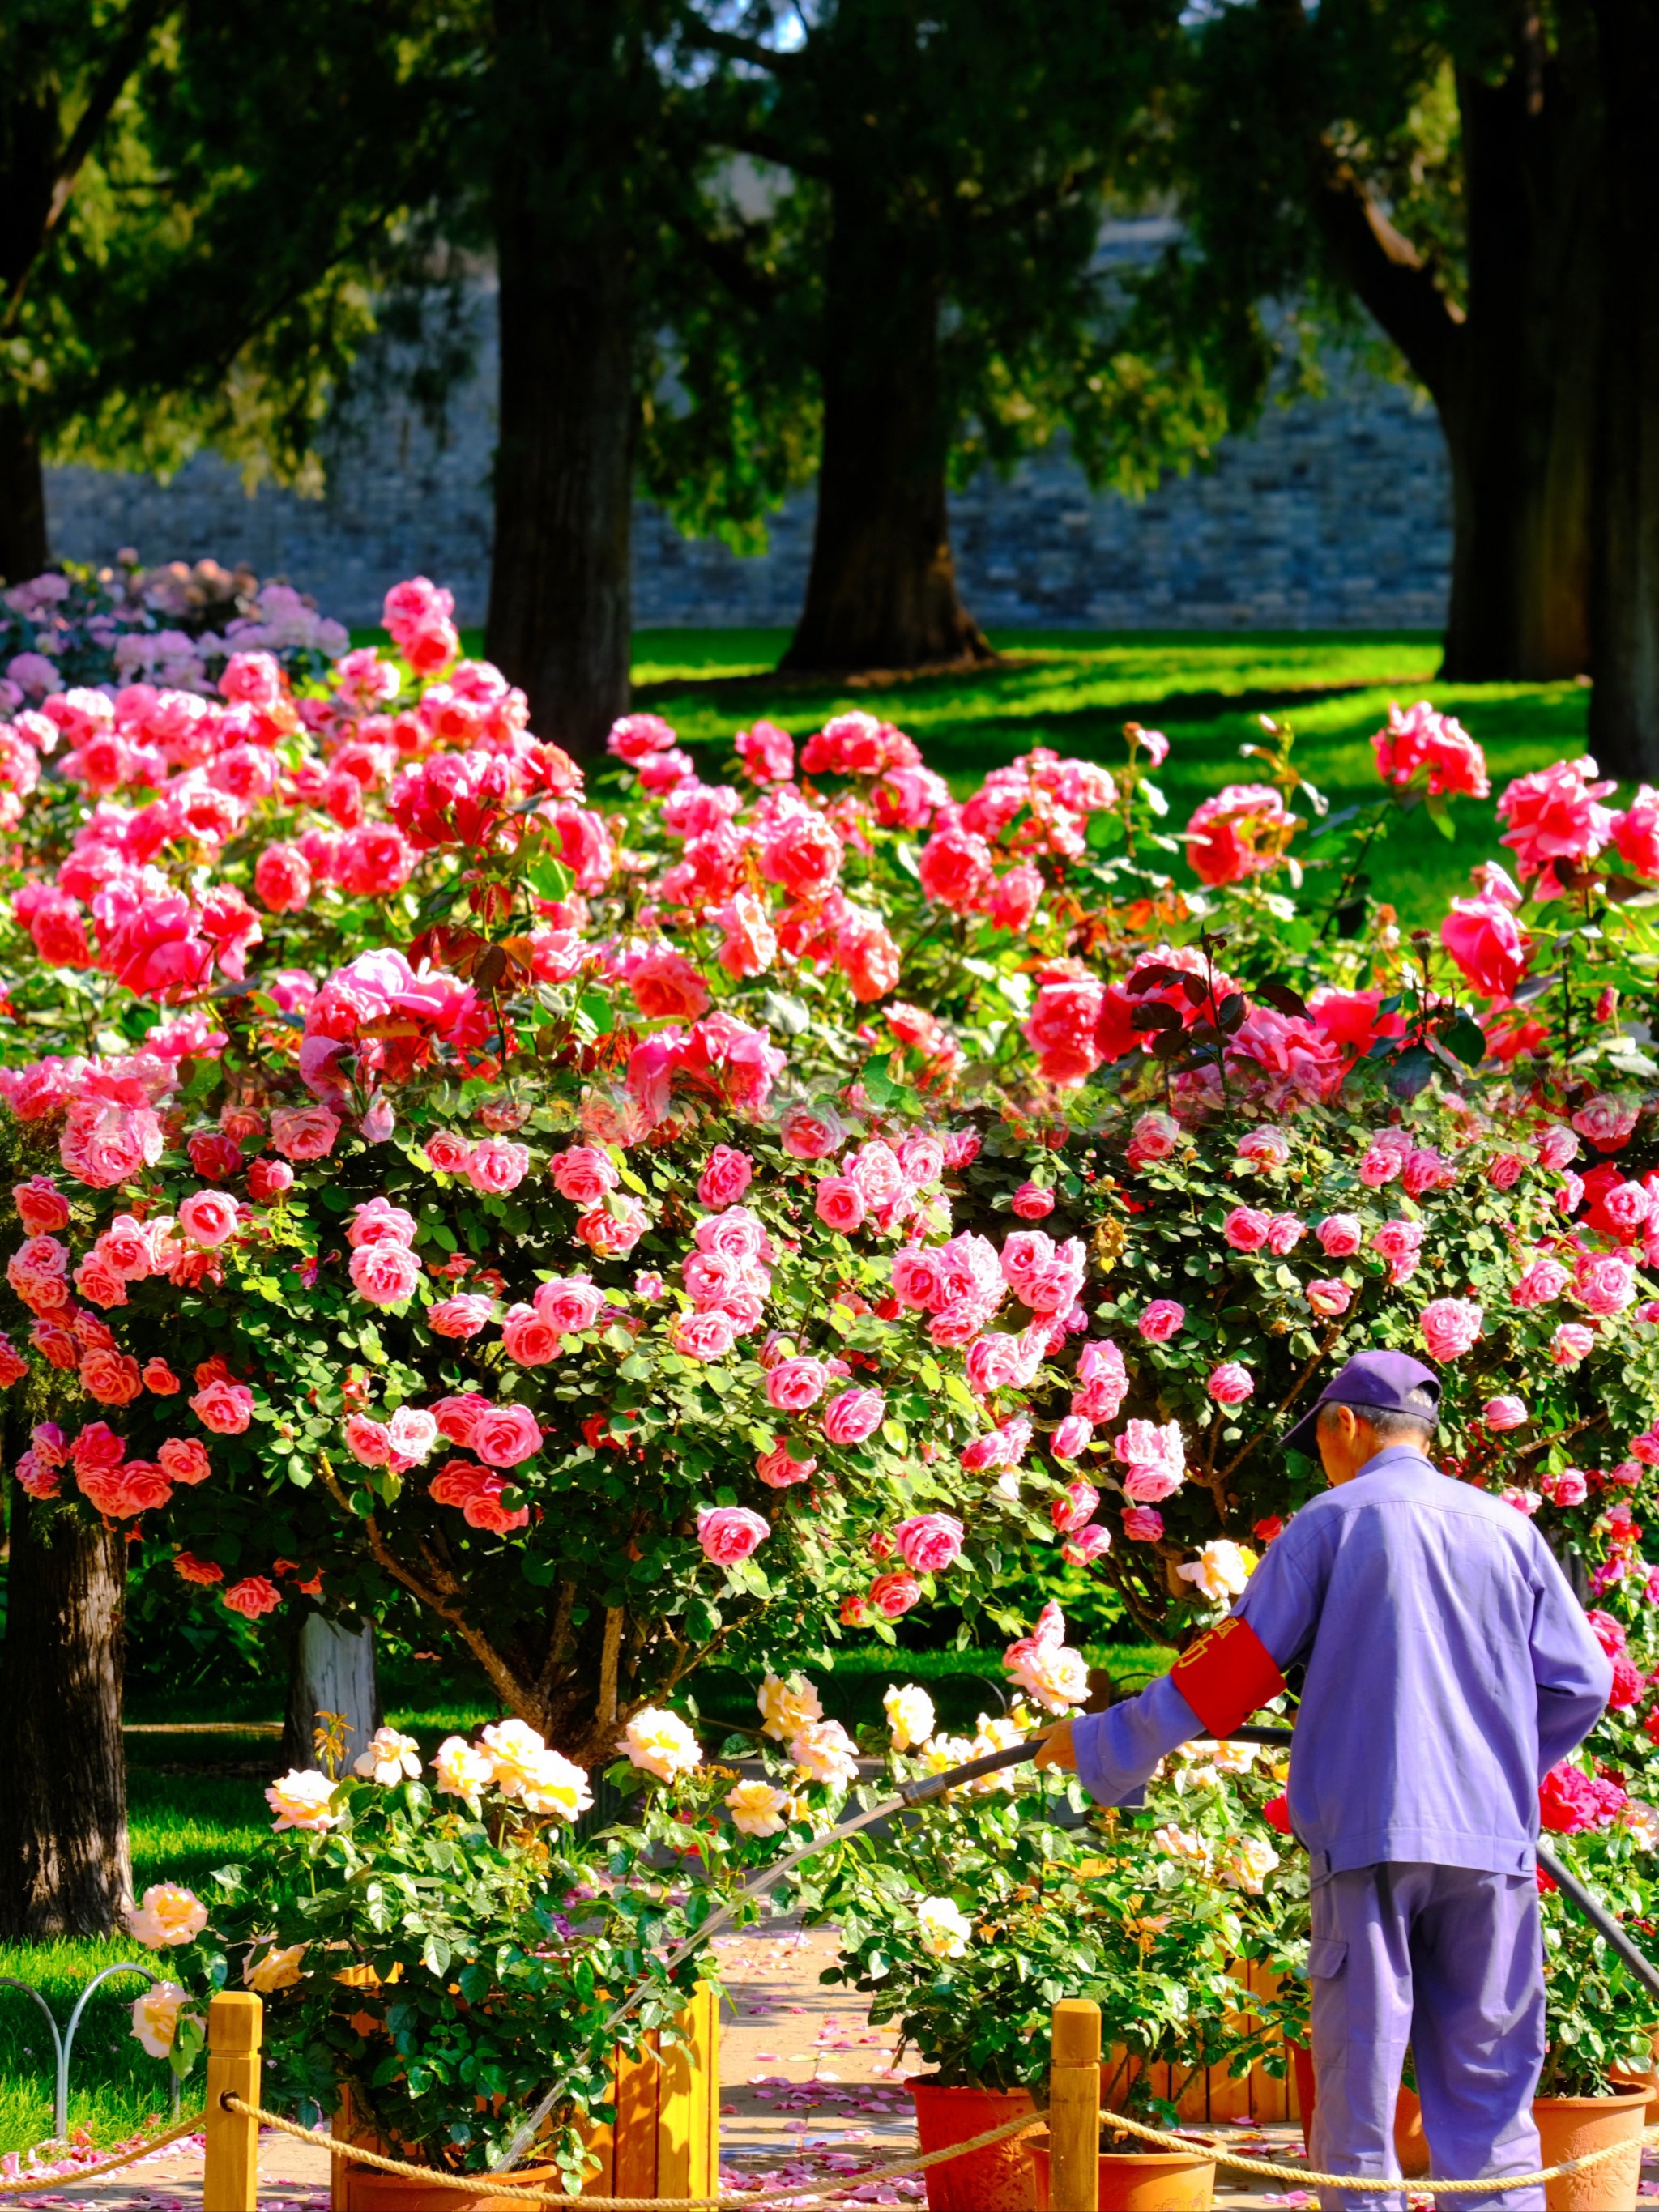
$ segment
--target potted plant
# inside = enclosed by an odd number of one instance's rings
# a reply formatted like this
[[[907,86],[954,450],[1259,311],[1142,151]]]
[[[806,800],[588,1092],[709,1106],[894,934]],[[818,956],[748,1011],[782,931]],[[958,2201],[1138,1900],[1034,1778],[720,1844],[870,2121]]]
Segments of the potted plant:
[[[963,2140],[1027,2109],[1049,2071],[1051,2008],[1060,1996],[1088,1996],[1101,2004],[1104,2045],[1118,2053],[1125,2108],[1170,2125],[1174,2105],[1152,2094],[1150,2068],[1170,2061],[1191,2073],[1245,2051],[1249,1999],[1230,1970],[1243,1936],[1237,1889],[1218,1867],[1169,1846],[1131,1816],[1089,1813],[1079,1785],[1065,1776],[1020,1768],[957,1792],[805,1866],[794,1881],[810,1918],[840,1925],[842,1956],[823,1978],[850,1983],[870,1997],[872,2021],[897,2021],[902,2037],[934,2070],[910,2084],[924,2149]],[[1045,2148],[1037,2132],[929,2171],[928,2203],[939,2212],[1030,2212],[1041,2203]],[[1208,2204],[1213,2187],[1213,2159],[1155,2152],[1126,2136],[1103,2158],[1102,2207],[1129,2205],[1148,2177],[1160,2181],[1159,2203]],[[894,1754],[898,1774],[939,1770],[1040,1725],[1037,1716],[1017,1707],[1004,1723],[981,1723],[981,1741],[958,1742],[924,1730],[913,1755]],[[911,1688],[891,1695],[914,1727],[924,1695]],[[1249,1853],[1231,1869],[1247,1881],[1260,1861]]]
[[[558,2092],[554,2118],[515,2179],[579,2187],[592,2170],[586,2135],[611,2119],[613,2068],[653,2031],[672,2042],[691,1984],[673,1983],[665,1959],[687,1931],[687,1890],[647,1863],[664,1827],[649,1803],[643,1824],[584,1839],[574,1824],[592,1802],[586,1774],[517,1720],[487,1726],[476,1743],[449,1738],[425,1777],[414,1740],[382,1728],[352,1776],[290,1771],[265,1792],[276,1820],[271,1837],[248,1863],[218,1869],[206,1899],[168,1884],[152,1889],[131,1917],[134,1934],[169,1955],[174,1977],[135,2009],[135,2033],[183,2075],[201,2051],[207,2002],[217,1988],[246,1986],[264,1997],[265,2098],[276,2107],[334,2116],[336,2133],[447,2175],[480,2174],[477,2199],[353,2167],[344,2202],[356,2212],[479,2212],[512,2201],[507,2184],[482,2179],[550,2088]],[[614,2018],[620,1999],[643,1983],[646,1993],[625,2021]]]
[[[1549,2185],[1546,2199],[1553,2212],[1614,2212],[1636,2202],[1659,2002],[1544,1875],[1540,1879],[1546,1959],[1547,2051],[1534,2106],[1544,2166],[1551,2166],[1619,2141],[1628,2148],[1586,2173]],[[1556,1846],[1590,1887],[1626,1922],[1640,1943],[1651,1926],[1652,1884],[1638,1869],[1648,1808],[1630,1799],[1620,1784],[1573,1765],[1555,1770],[1544,1789],[1545,1820],[1557,1831]]]

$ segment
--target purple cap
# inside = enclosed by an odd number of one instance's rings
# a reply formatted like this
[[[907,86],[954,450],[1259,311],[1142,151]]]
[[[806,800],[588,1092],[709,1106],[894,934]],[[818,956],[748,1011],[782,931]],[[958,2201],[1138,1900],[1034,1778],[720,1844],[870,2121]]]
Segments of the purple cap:
[[[1398,1412],[1424,1421],[1432,1429],[1437,1420],[1442,1386],[1438,1375],[1418,1360],[1405,1353],[1381,1351],[1364,1352],[1349,1360],[1328,1382],[1316,1404],[1297,1421],[1284,1440],[1284,1447],[1316,1459],[1318,1455],[1316,1431],[1320,1408],[1328,1402]]]

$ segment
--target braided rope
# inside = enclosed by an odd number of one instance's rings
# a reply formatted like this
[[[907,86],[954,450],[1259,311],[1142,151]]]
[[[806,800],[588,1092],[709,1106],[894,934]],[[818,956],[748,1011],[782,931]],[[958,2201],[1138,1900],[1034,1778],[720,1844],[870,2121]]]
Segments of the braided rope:
[[[202,2113],[176,2124],[167,2132],[117,2156],[78,2167],[69,2173],[38,2172],[31,2178],[0,2179],[0,2194],[39,2193],[48,2189],[55,2192],[100,2179],[106,2174],[136,2163],[177,2141],[197,2131],[204,2124],[205,2113]]]
[[[457,2177],[373,2153],[318,2130],[307,2129],[227,2093],[222,2100],[227,2108],[339,2155],[379,2170],[419,2179],[428,2186],[466,2193],[476,2198],[510,2193],[515,2204],[569,2206],[579,2203],[586,2212],[659,2212],[665,2203],[690,2212],[763,2212],[765,2207],[807,2196],[822,2197],[841,2185],[859,2185],[906,2176],[1033,2130],[1044,2116],[1036,2109],[962,2142],[895,2165],[847,2178],[830,2177],[784,2188],[711,2197],[665,2198],[584,2195],[580,2199],[519,2182],[510,2174],[484,2172]]]
[[[764,2212],[764,2208],[807,2196],[824,2196],[840,2186],[858,2186],[910,2175],[1030,2130],[1046,2115],[1037,2110],[957,2144],[883,2168],[751,2193],[675,2199],[585,2196],[579,2199],[518,2183],[509,2175],[451,2176],[368,2151],[246,2103],[228,2092],[223,2100],[228,2108],[349,2160],[476,2197],[510,2191],[516,2203],[568,2206],[576,2202],[595,2212],[654,2212],[666,2202],[697,2212]],[[1164,2130],[1121,2114],[1103,2114],[1101,2125],[1109,2132],[1128,2132],[1171,2153],[1212,2156],[1228,2169],[1313,2187],[1360,2192],[1410,2187],[1413,2191],[1438,2196],[1509,2192],[1583,2172],[1659,2136],[1656,2128],[1547,2169],[1522,2175],[1456,2179],[1390,2180],[1388,2177],[1339,2175],[1247,2156],[1211,2141]]]

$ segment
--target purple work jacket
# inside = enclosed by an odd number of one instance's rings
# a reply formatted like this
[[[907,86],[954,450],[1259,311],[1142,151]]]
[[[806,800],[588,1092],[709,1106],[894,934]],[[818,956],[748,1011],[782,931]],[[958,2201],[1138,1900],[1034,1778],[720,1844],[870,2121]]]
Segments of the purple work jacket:
[[[1304,1504],[1268,1549],[1232,1612],[1247,1620],[1282,1672],[1305,1666],[1288,1784],[1292,1828],[1310,1852],[1312,1879],[1385,1861],[1413,1861],[1510,1875],[1531,1871],[1539,1826],[1538,1786],[1544,1772],[1582,1741],[1612,1689],[1612,1670],[1556,1560],[1529,1519],[1495,1498],[1441,1474],[1415,1447],[1389,1446],[1352,1479]],[[1167,1678],[1103,1713],[1079,1717],[1073,1733],[1078,1772],[1091,1796],[1109,1806],[1135,1796],[1165,1753],[1206,1732],[1186,1699]]]

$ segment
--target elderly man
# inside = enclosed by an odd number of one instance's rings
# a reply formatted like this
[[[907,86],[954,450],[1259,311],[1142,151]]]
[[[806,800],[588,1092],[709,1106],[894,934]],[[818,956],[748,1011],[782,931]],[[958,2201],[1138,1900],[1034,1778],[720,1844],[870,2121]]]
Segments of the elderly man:
[[[1467,2179],[1519,2174],[1540,2164],[1529,2108],[1543,2055],[1545,2007],[1534,1854],[1540,1777],[1584,1738],[1610,1693],[1611,1669],[1554,1558],[1529,1520],[1498,1500],[1441,1474],[1425,1455],[1438,1411],[1439,1378],[1407,1355],[1372,1352],[1350,1361],[1285,1442],[1321,1457],[1331,1489],[1301,1509],[1271,1547],[1228,1618],[1195,1640],[1166,1676],[1132,1699],[1054,1729],[1039,1762],[1072,1767],[1097,1802],[1117,1806],[1136,1796],[1164,1755],[1194,1736],[1224,1736],[1285,1687],[1286,1671],[1304,1668],[1288,1789],[1292,1829],[1310,1853],[1311,2036],[1319,2085],[1311,2160],[1322,2170],[1396,2181],[1391,2122],[1409,2041],[1436,2176]],[[1544,2212],[1540,2189],[1460,2197],[1471,2212]],[[1327,2192],[1321,2203],[1360,2212],[1398,2212],[1398,2190]]]

